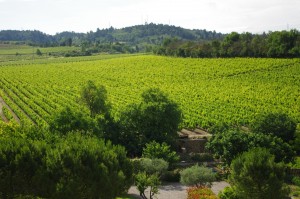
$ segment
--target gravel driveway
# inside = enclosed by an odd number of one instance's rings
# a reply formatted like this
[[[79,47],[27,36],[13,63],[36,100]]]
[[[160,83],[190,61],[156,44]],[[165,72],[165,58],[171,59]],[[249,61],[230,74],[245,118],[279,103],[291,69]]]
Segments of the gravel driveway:
[[[169,183],[159,187],[159,194],[155,197],[158,199],[186,199],[187,197],[186,189],[187,187],[179,183]],[[230,186],[227,182],[223,181],[219,182],[215,182],[213,183],[211,188],[214,193],[217,194],[226,187],[229,186]],[[139,198],[140,198],[139,193],[136,187],[134,186],[133,186],[129,189],[128,194],[130,194],[132,196]],[[150,197],[149,196],[149,190],[146,190],[146,196]]]

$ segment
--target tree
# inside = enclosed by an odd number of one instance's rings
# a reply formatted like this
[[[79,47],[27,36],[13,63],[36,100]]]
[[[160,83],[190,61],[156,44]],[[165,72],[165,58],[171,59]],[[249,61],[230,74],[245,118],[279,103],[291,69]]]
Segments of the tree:
[[[296,122],[289,117],[288,115],[281,113],[270,113],[266,115],[262,115],[254,122],[253,127],[253,131],[259,133],[269,134],[273,136],[276,136],[280,138],[285,142],[289,142],[295,139],[296,128],[297,126]]]
[[[248,150],[249,146],[248,144],[249,142],[249,135],[242,132],[234,131],[230,131],[226,132],[227,131],[220,133],[215,133],[206,145],[206,148],[210,151],[216,156],[223,159],[222,160],[229,166],[231,162],[238,154]]]
[[[110,105],[107,100],[107,92],[104,86],[100,85],[102,86],[97,87],[94,82],[89,80],[85,86],[83,86],[81,93],[81,99],[83,103],[87,106],[90,111],[91,117],[95,117],[98,114],[102,114],[104,115],[109,114],[110,109]]]
[[[50,121],[49,126],[50,131],[54,132],[58,132],[62,134],[67,134],[67,132],[76,131],[82,131],[86,132],[88,131],[93,132],[95,128],[95,123],[89,115],[85,114],[81,111],[76,111],[70,108],[71,107],[66,107],[66,108],[55,114],[52,120]]]
[[[155,196],[154,195],[158,193],[158,187],[161,183],[161,182],[157,174],[147,175],[146,172],[140,172],[136,175],[135,179],[137,188],[139,190],[140,194],[140,195],[143,199],[147,199],[145,192],[148,187],[150,187],[149,195],[151,199]]]
[[[180,174],[180,181],[182,184],[191,186],[191,185],[199,187],[202,186],[210,186],[211,184],[215,179],[215,175],[212,169],[203,166],[195,165],[191,167],[183,170]]]
[[[168,98],[163,92],[158,89],[151,88],[147,90],[142,93],[142,101],[138,104],[131,104],[121,113],[120,122],[123,128],[120,137],[125,140],[131,139],[130,143],[131,142],[135,143],[137,147],[134,151],[125,143],[124,143],[130,153],[134,155],[141,155],[142,149],[148,141],[155,141],[159,143],[165,142],[170,145],[173,145],[178,135],[177,134],[178,127],[181,120],[181,112],[177,104],[170,100]]]
[[[274,163],[274,157],[267,149],[261,148],[256,148],[244,153],[236,158],[231,165],[231,173],[230,178],[235,188],[238,198],[245,199],[251,198],[256,199],[280,199],[285,198],[288,194],[287,190],[284,183],[284,165],[281,163]]]
[[[39,48],[38,50],[37,48],[36,53],[39,57],[40,55],[41,57],[42,53]]]
[[[286,143],[280,138],[260,133],[254,133],[248,132],[248,133],[236,131],[227,131],[220,133],[215,133],[206,145],[206,148],[210,151],[216,156],[220,158],[229,166],[232,160],[234,159],[240,154],[252,148],[259,147],[263,147],[268,148],[273,155],[275,155],[275,161],[280,162],[284,161],[286,163],[290,162],[294,159],[295,153],[292,147],[287,143]]]
[[[47,156],[47,168],[51,173],[51,175],[56,184],[56,189],[51,198],[104,198],[111,199],[127,191],[131,185],[132,181],[132,165],[130,161],[126,156],[125,147],[112,145],[110,141],[107,141],[85,135],[71,133],[66,135],[65,139],[62,139],[55,144],[55,148]]]
[[[0,142],[0,198],[14,198],[19,195],[38,196],[48,198],[55,190],[55,183],[49,177],[48,173],[46,169],[46,156],[49,151],[50,147],[43,141],[35,141],[29,140],[19,137],[7,137],[5,138],[1,137]]]
[[[136,174],[135,178],[135,182],[138,189],[142,198],[145,199],[147,198],[145,194],[145,190],[149,187],[150,187],[150,191],[149,196],[150,194],[150,199],[152,199],[154,195],[158,193],[158,187],[161,183],[160,176],[166,171],[168,167],[168,163],[162,159],[153,159],[143,158],[140,162],[140,171]]]
[[[161,144],[154,141],[149,143],[143,148],[142,157],[145,158],[156,159],[154,158],[162,159],[171,164],[176,162],[179,161],[179,157],[176,153],[175,151],[171,151],[170,146],[163,142],[162,144]]]

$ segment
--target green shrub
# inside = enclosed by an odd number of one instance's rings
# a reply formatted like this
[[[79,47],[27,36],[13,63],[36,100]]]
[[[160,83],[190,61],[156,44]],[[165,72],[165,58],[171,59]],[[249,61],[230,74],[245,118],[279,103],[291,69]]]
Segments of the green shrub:
[[[235,191],[233,187],[225,187],[224,190],[219,193],[218,196],[220,199],[239,199],[235,192]]]
[[[158,173],[160,175],[167,171],[168,165],[168,163],[162,159],[155,159],[143,158],[142,160],[141,158],[140,164],[141,170],[144,171],[149,174],[153,174]]]
[[[179,157],[176,153],[175,151],[171,151],[170,146],[171,145],[168,145],[164,142],[161,144],[154,141],[153,141],[149,143],[143,148],[142,157],[146,158],[155,159],[162,159],[166,161],[170,164],[172,164],[179,161]]]
[[[295,185],[300,187],[300,177],[296,176],[292,178],[293,185],[294,183]]]
[[[180,169],[176,169],[171,171],[166,171],[164,175],[163,176],[163,181],[170,182],[179,182],[180,180],[180,174],[181,170]]]
[[[198,187],[201,186],[210,186],[211,184],[215,179],[215,173],[209,168],[202,166],[196,165],[189,168],[183,170],[180,174],[181,176],[180,181],[182,184],[189,185],[193,185]]]

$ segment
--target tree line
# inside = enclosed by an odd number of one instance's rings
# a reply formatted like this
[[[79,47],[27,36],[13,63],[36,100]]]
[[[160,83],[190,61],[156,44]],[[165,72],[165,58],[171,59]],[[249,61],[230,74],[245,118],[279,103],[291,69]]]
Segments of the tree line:
[[[278,31],[260,34],[242,33],[233,32],[225,36],[223,40],[216,40],[203,42],[191,41],[186,41],[176,38],[169,38],[164,41],[161,47],[156,48],[153,52],[159,55],[175,56],[180,57],[192,57],[196,58],[207,57],[260,57],[283,58],[300,57],[300,34],[298,30],[293,29],[289,31]]]
[[[0,31],[0,41],[14,41],[21,42],[32,45],[43,46],[54,46],[75,45],[79,46],[83,43],[87,43],[91,45],[99,44],[125,43],[133,48],[137,45],[143,49],[146,45],[160,45],[165,37],[175,37],[186,40],[205,40],[218,39],[223,37],[223,34],[214,31],[202,30],[191,30],[169,25],[147,23],[143,25],[139,25],[117,29],[112,27],[101,29],[97,28],[96,31],[91,31],[84,33],[69,32],[65,31],[54,35],[49,35],[37,30],[27,30],[23,31],[17,30],[4,30]]]

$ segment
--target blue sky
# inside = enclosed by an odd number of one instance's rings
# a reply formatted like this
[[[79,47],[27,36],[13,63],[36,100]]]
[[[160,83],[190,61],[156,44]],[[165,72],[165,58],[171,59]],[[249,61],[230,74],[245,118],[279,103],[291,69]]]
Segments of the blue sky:
[[[67,31],[83,32],[94,31],[98,28],[107,28],[111,26],[118,28],[153,22],[153,23],[168,24],[191,29],[201,29],[214,30],[225,33],[234,31],[241,32],[250,32],[257,33],[295,28],[300,29],[300,0],[194,0],[0,0],[0,30],[12,29],[23,30],[40,30],[49,34],[54,34],[58,32]]]

